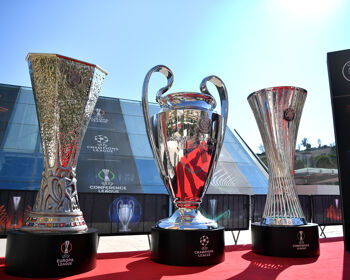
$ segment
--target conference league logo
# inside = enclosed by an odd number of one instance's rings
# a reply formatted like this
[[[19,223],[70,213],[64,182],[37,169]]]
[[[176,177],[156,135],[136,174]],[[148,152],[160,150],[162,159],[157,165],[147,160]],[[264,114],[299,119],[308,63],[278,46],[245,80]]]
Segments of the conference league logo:
[[[90,188],[91,190],[96,191],[102,193],[118,193],[121,191],[126,191],[128,187],[120,185],[115,185],[113,181],[115,180],[116,174],[110,169],[104,168],[106,169],[101,169],[97,174],[98,179],[101,181],[101,185],[91,185]]]
[[[305,243],[305,235],[304,231],[300,230],[299,232],[298,230],[297,236],[298,244],[293,244],[293,248],[296,248],[296,250],[305,250],[311,246],[307,243]]]
[[[107,136],[100,134],[101,135],[96,135],[94,138],[96,145],[88,145],[87,148],[88,150],[92,150],[92,152],[114,153],[115,153],[119,151],[118,147],[113,147],[108,145],[110,145],[110,140]]]
[[[201,246],[201,249],[197,251],[194,251],[194,254],[198,257],[210,257],[213,252],[214,254],[214,250],[208,248],[210,241],[209,237],[205,235],[204,235],[200,237],[199,242]]]
[[[70,266],[73,264],[74,260],[70,255],[70,251],[71,252],[73,247],[71,242],[68,239],[61,244],[59,249],[62,254],[61,259],[57,259],[57,265],[60,266]]]
[[[100,108],[95,108],[92,116],[91,117],[90,122],[98,123],[102,123],[104,124],[108,123],[109,119],[105,118],[105,111]]]

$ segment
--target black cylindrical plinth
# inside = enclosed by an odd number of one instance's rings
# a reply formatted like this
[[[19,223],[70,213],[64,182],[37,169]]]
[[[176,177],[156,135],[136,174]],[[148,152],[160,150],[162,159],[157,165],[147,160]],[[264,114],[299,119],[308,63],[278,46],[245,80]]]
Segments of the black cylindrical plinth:
[[[153,226],[151,234],[151,259],[159,263],[171,265],[184,266],[196,266],[217,264],[224,261],[224,249],[225,245],[224,238],[224,228],[221,227],[217,229],[178,230],[174,229],[164,229]]]
[[[252,248],[254,252],[259,254],[280,257],[312,257],[319,256],[320,253],[319,244],[318,224],[310,223],[306,225],[298,226],[272,226],[262,225],[259,223],[252,223],[251,227],[252,239]]]
[[[5,259],[5,270],[8,274],[27,277],[54,277],[72,275],[82,273],[94,269],[96,265],[96,261],[98,242],[98,237],[97,230],[90,228],[87,232],[77,233],[33,233],[17,230],[9,232],[7,236]]]

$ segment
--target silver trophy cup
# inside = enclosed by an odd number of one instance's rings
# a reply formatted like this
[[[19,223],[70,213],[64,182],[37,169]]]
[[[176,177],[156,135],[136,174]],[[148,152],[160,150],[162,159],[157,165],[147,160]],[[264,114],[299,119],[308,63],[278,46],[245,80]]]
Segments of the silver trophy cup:
[[[30,53],[27,57],[35,100],[41,138],[44,168],[36,200],[32,211],[28,213],[27,220],[21,230],[28,231],[79,232],[88,230],[79,206],[77,189],[76,170],[77,161],[82,141],[99,94],[104,78],[107,73],[97,66],[92,64],[55,54],[44,54]]]
[[[146,76],[143,88],[142,104],[147,133],[154,157],[162,179],[177,209],[171,217],[161,220],[157,226],[166,229],[211,229],[219,227],[215,221],[205,218],[198,209],[205,194],[217,162],[224,138],[228,111],[228,105],[226,88],[222,81],[216,76],[210,76],[204,79],[200,85],[201,93],[189,92],[180,92],[163,95],[173,84],[173,74],[170,69],[161,65],[151,69]],[[150,118],[148,100],[148,86],[150,78],[154,72],[159,72],[166,76],[168,85],[157,92],[156,100],[160,106],[160,112]],[[213,83],[218,90],[221,100],[221,115],[215,112],[216,103],[206,86],[207,82]]]
[[[251,227],[252,237],[252,247],[255,252],[260,254],[287,257],[310,257],[317,256],[319,252],[318,225],[307,222],[303,213],[296,190],[294,179],[294,160],[297,135],[301,115],[307,92],[304,89],[295,87],[274,87],[264,89],[253,93],[248,97],[248,101],[252,109],[257,122],[266,152],[269,170],[268,193],[261,223],[252,223]]]
[[[118,214],[119,221],[121,225],[121,227],[120,231],[125,232],[130,231],[130,229],[128,227],[130,222],[132,218],[134,213],[135,205],[134,201],[130,200],[129,199],[128,203],[125,203],[121,200],[119,200],[116,206]]]

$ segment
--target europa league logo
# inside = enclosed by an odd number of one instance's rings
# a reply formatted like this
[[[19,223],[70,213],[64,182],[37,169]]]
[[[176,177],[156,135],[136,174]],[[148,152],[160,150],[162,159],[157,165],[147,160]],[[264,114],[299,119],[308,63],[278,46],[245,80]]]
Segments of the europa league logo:
[[[130,231],[130,228],[129,230],[128,226],[133,216],[135,207],[135,204],[133,200],[130,200],[126,203],[121,200],[119,200],[116,206],[121,227],[120,231],[125,232]]]
[[[72,243],[68,240],[66,240],[66,241],[62,243],[60,248],[61,252],[65,255],[68,255],[72,250]]]

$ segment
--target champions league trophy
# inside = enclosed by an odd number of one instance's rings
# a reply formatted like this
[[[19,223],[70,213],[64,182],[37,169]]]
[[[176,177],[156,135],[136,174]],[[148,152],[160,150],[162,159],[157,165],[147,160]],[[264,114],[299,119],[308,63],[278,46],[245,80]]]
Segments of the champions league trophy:
[[[158,169],[169,194],[175,204],[176,210],[171,217],[161,220],[151,231],[151,258],[155,261],[166,264],[175,265],[202,265],[215,264],[224,260],[224,229],[218,226],[215,221],[205,218],[198,210],[209,184],[218,159],[224,138],[228,112],[228,104],[226,88],[223,82],[217,76],[210,76],[204,79],[200,85],[201,93],[189,92],[183,92],[164,94],[173,84],[173,74],[170,69],[165,66],[160,65],[151,69],[146,76],[143,88],[142,104],[146,128],[149,140]],[[157,92],[156,100],[162,109],[159,113],[150,118],[148,100],[148,86],[151,75],[155,72],[159,72],[166,76],[168,84]],[[222,115],[215,113],[216,101],[207,89],[207,82],[214,84],[218,90],[221,100]]]
[[[117,207],[119,222],[120,222],[122,227],[120,231],[122,232],[126,232],[131,230],[128,227],[129,224],[132,218],[134,213],[135,205],[134,201],[130,200],[129,199],[128,203],[125,203],[121,200],[119,200],[116,206]]]
[[[319,255],[318,225],[307,223],[302,210],[296,191],[294,179],[294,161],[297,133],[303,106],[305,101],[307,92],[303,89],[295,87],[274,87],[265,89],[255,92],[248,96],[248,101],[252,109],[258,125],[265,149],[267,157],[269,170],[269,178],[267,199],[261,223],[252,223],[252,247],[255,252],[265,255],[293,257],[309,257]]]
[[[97,231],[93,229],[88,230],[79,206],[77,190],[76,167],[82,141],[99,94],[104,78],[107,73],[95,65],[55,54],[49,54],[29,53],[27,58],[35,101],[42,145],[43,159],[44,168],[36,200],[32,211],[28,213],[27,219],[21,230],[8,235],[6,254],[6,269],[8,273],[22,276],[39,277],[69,275],[84,272],[92,269],[96,266]],[[69,257],[62,251],[61,247],[68,242],[72,247]]]

